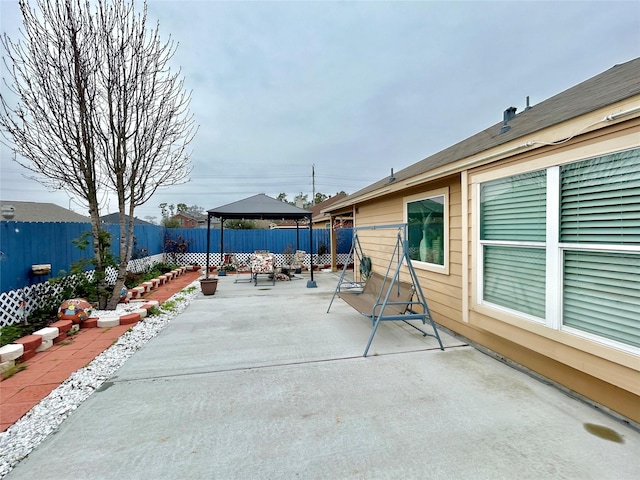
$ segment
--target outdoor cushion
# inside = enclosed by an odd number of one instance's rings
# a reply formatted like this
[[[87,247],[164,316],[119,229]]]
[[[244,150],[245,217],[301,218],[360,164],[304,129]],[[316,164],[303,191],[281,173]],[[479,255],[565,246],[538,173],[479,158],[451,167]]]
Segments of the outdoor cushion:
[[[251,255],[251,269],[252,273],[256,274],[265,273],[274,273],[274,254],[270,253],[255,253]]]

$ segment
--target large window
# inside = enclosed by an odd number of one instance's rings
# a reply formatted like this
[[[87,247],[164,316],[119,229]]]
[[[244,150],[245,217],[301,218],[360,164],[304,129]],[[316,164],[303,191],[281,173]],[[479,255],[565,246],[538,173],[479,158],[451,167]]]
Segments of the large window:
[[[506,246],[486,245],[484,251],[484,299],[489,302],[537,317],[544,318],[545,314],[545,251],[541,249]]]
[[[563,306],[562,313],[564,326],[631,345],[640,348],[640,254],[630,254],[564,250]]]
[[[560,245],[563,255],[563,304],[562,309],[563,325],[581,331],[640,347],[640,149],[636,149],[565,165],[560,168]]]
[[[415,261],[417,266],[427,268],[431,267],[438,271],[444,271],[448,255],[448,247],[447,198],[448,194],[447,190],[439,190],[422,195],[409,197],[405,201],[405,215],[408,226],[408,250],[410,258]]]
[[[483,245],[483,297],[485,301],[539,318],[545,318],[545,274],[546,171],[537,171],[485,183],[481,186],[480,197],[481,238]]]
[[[640,347],[640,148],[482,183],[480,187],[480,301],[545,324],[591,338],[616,342],[633,347]]]

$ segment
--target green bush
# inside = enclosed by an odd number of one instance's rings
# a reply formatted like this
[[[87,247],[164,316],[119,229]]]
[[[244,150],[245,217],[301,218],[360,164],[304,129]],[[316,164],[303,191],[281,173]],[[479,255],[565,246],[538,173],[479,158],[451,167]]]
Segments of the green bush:
[[[24,327],[29,327],[24,325],[12,325],[8,326],[0,327],[0,347],[12,343],[19,338],[25,336],[24,331],[25,331]],[[25,335],[29,335],[31,333],[36,330],[32,330]]]
[[[26,323],[17,324],[6,326],[0,328],[0,347],[9,344],[22,337],[30,335],[34,332],[46,327],[52,323],[58,320],[57,316],[58,306],[54,308],[42,307],[35,310],[29,315]]]

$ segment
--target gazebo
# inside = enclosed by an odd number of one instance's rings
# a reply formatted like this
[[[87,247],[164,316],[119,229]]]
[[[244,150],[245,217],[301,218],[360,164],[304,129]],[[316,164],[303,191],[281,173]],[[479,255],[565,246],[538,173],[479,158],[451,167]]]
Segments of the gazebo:
[[[296,224],[296,235],[297,249],[299,249],[299,222],[308,218],[310,231],[309,242],[309,251],[311,255],[311,262],[310,266],[311,280],[307,283],[307,287],[316,287],[313,277],[313,245],[312,212],[278,200],[263,194],[258,194],[247,198],[212,209],[207,211],[207,248],[206,271],[208,276],[210,261],[210,239],[211,219],[215,217],[219,218],[221,227],[220,242],[220,255],[224,255],[224,220],[233,219],[239,220],[248,219],[277,220],[294,220]]]

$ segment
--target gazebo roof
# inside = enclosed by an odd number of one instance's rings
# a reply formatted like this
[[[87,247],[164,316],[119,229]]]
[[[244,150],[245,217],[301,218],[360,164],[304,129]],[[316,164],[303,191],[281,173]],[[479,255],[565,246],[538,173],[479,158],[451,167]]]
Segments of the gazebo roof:
[[[218,217],[222,220],[231,219],[298,219],[311,218],[312,212],[278,200],[263,194],[258,194],[232,203],[211,209],[207,211],[210,216]]]

